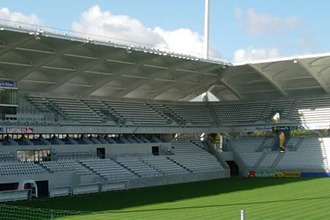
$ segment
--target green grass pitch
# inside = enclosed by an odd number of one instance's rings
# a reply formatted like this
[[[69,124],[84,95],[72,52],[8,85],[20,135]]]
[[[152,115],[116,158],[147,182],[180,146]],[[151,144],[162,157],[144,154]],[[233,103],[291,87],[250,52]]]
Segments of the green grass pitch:
[[[240,219],[240,211],[244,210],[246,220],[253,220],[264,219],[268,220],[277,219],[283,220],[292,219],[302,220],[311,219],[330,219],[330,178],[230,178],[215,180],[138,189],[124,191],[110,192],[69,197],[40,199],[29,201],[11,203],[11,205],[43,208],[52,209],[88,211],[92,213],[90,214],[61,218],[70,220],[109,219],[139,219],[148,220],[155,219],[159,220],[186,219],[223,219],[228,220]]]

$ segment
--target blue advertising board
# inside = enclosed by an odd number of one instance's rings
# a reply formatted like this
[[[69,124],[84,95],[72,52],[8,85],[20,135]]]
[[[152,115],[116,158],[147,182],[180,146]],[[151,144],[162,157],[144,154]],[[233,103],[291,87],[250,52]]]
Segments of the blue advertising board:
[[[16,82],[8,81],[4,80],[0,80],[0,87],[17,88],[16,87]]]

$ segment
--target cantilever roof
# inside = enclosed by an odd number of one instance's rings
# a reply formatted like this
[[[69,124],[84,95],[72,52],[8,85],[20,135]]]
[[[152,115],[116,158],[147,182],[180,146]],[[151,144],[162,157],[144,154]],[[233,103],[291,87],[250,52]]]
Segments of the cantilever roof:
[[[187,101],[209,90],[221,100],[254,99],[275,98],[305,94],[311,95],[330,93],[330,54],[272,60],[252,63],[232,64],[216,61],[205,60],[186,55],[176,54],[138,46],[116,44],[109,42],[96,41],[89,38],[72,37],[38,30],[34,31],[17,28],[1,27],[0,32],[0,79],[14,81],[20,90],[66,94],[74,94],[115,98],[133,98],[155,100],[178,100]]]
[[[284,58],[260,61],[251,63],[234,64],[234,65],[226,70],[222,77],[222,81],[227,83],[236,94],[242,99],[266,98],[264,99],[297,96],[308,96],[321,95],[330,93],[330,53],[321,54]]]

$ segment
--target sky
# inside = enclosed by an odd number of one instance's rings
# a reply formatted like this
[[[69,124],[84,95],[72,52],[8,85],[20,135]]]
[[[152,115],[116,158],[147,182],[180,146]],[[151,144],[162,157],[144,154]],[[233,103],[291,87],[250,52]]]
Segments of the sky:
[[[129,44],[139,43],[154,47],[165,48],[171,51],[203,57],[205,0],[72,0],[0,0],[0,23],[9,21],[27,23],[50,28],[83,33],[96,37],[101,36],[114,42],[124,41]],[[219,59],[234,63],[313,54],[330,52],[330,17],[329,12],[330,0],[278,0],[274,1],[260,0],[210,0],[210,30],[209,34],[210,44],[209,54],[211,59]]]

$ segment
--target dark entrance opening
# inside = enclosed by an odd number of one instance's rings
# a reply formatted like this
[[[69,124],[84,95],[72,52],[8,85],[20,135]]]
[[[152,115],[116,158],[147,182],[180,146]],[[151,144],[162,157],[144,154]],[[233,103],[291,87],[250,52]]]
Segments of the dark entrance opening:
[[[47,180],[43,181],[36,181],[36,182],[38,189],[38,197],[48,197],[49,195],[49,184]]]
[[[97,153],[97,157],[101,158],[99,159],[104,159],[105,157],[105,148],[97,148],[97,152],[95,153]]]
[[[15,183],[8,183],[0,184],[0,191],[11,190],[17,190],[18,188],[18,184],[17,182]]]
[[[228,164],[230,168],[230,173],[232,177],[240,175],[239,174],[239,167],[236,163],[235,161],[226,161],[227,165]]]
[[[152,154],[156,156],[160,155],[159,154],[159,146],[152,146]]]

